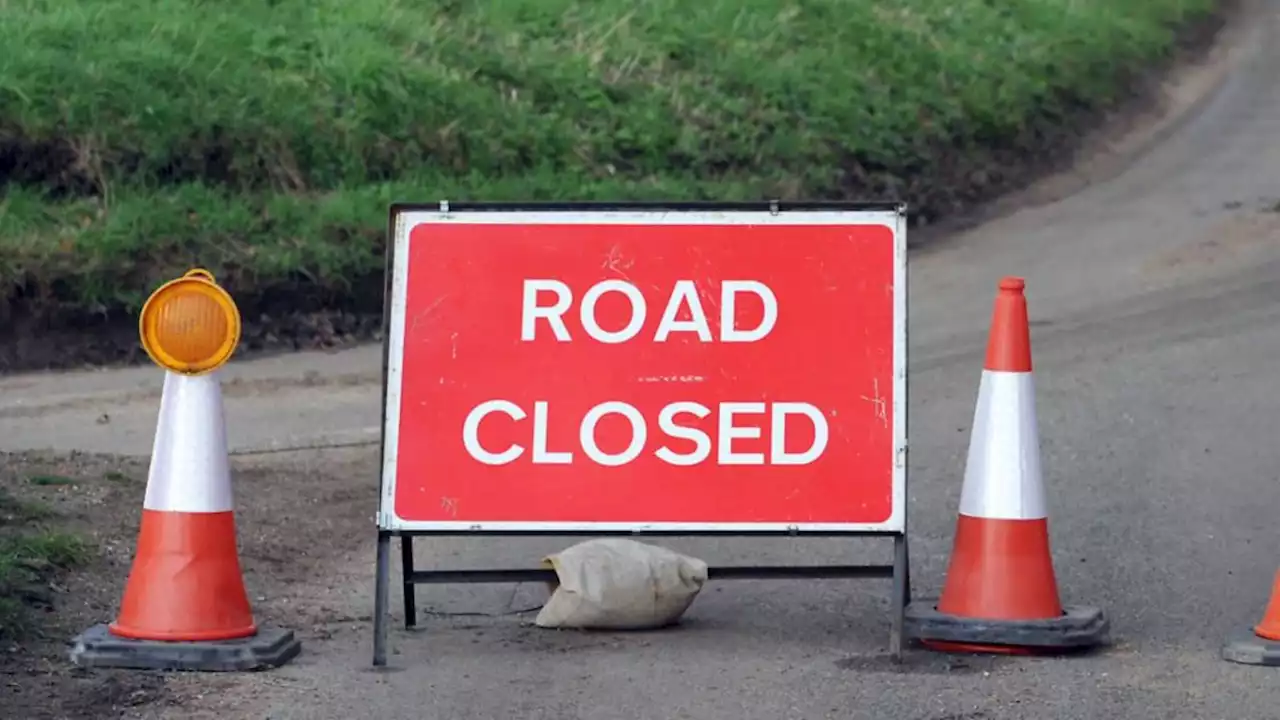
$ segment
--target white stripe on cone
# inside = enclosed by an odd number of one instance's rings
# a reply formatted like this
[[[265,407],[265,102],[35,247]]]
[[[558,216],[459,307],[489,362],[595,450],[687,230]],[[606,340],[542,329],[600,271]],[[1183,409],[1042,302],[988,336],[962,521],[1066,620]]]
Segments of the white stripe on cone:
[[[961,514],[980,518],[1029,520],[1047,518],[1047,510],[1042,481],[1033,377],[1032,373],[983,370],[974,418],[959,510]]]
[[[144,504],[146,510],[197,513],[230,512],[233,506],[222,399],[219,381],[215,372],[195,377],[166,372]]]

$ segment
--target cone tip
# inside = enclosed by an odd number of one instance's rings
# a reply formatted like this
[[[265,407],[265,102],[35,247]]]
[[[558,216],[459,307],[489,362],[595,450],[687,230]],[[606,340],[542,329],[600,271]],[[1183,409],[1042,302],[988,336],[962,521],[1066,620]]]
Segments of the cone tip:
[[[1021,293],[1025,288],[1025,279],[1018,277],[1009,276],[1002,278],[999,282],[999,290],[1004,291],[1016,292]]]
[[[1021,277],[1005,276],[999,282],[999,290],[997,294],[988,343],[985,369],[1000,372],[1028,372],[1032,371],[1026,300],[1023,293],[1025,282]]]

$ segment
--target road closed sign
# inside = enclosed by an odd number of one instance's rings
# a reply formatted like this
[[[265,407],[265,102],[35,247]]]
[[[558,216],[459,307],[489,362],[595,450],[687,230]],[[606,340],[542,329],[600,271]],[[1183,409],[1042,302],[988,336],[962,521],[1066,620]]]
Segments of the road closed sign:
[[[901,532],[905,525],[906,258],[903,214],[895,205],[729,206],[447,205],[392,208],[381,529],[399,531]]]

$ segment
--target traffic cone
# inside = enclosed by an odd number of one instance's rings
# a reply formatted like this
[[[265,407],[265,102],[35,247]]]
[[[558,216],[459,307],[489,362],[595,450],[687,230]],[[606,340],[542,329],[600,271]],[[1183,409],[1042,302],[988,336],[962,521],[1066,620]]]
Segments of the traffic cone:
[[[915,636],[927,646],[938,650],[991,652],[1012,654],[1093,646],[1104,641],[1109,624],[1100,609],[1083,607],[1062,607],[1049,543],[1048,520],[1041,470],[1028,316],[1022,278],[1003,278],[999,284],[972,427],[952,554],[941,598],[935,603],[913,603],[907,613]]]
[[[1280,572],[1274,577],[1270,598],[1260,623],[1254,627],[1254,633],[1258,636],[1267,640],[1280,641]]]
[[[108,627],[113,634],[131,639],[199,641],[236,639],[253,635],[256,630],[239,563],[221,393],[218,381],[214,375],[188,376],[166,373],[135,559],[124,592],[118,618]]]
[[[188,375],[166,372],[135,556],[115,622],[93,627],[76,639],[71,659],[79,665],[157,669],[235,670],[277,666],[299,653],[300,644],[289,630],[259,628],[255,622],[244,585],[239,559],[221,390],[216,374]]]
[[[1260,622],[1249,631],[1242,631],[1229,638],[1222,650],[1223,659],[1243,664],[1274,666],[1280,665],[1280,571],[1274,577],[1270,597]]]

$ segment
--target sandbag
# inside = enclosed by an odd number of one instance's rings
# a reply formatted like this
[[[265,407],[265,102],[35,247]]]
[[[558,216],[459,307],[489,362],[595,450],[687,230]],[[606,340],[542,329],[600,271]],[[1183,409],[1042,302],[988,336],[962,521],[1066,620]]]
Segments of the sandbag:
[[[637,630],[659,628],[674,624],[690,606],[708,579],[708,568],[705,562],[667,549],[622,538],[603,538],[583,542],[544,558],[543,562],[554,569],[558,578],[550,598],[535,619],[536,625],[546,628]]]

